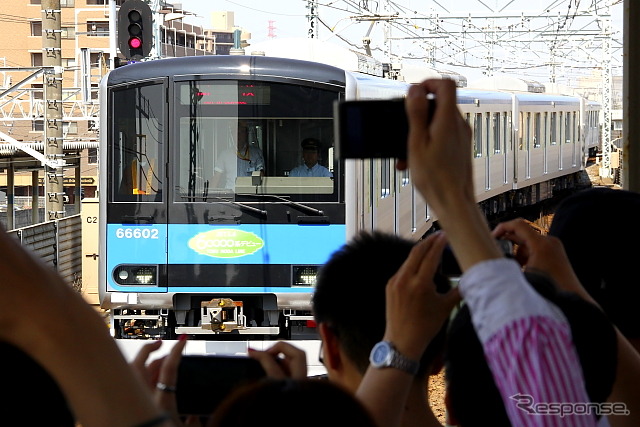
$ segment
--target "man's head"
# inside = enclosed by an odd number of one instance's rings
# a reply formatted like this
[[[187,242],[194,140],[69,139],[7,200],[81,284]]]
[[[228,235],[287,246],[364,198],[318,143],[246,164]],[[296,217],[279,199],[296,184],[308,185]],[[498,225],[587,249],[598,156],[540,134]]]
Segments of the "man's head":
[[[598,303],[620,331],[640,349],[640,317],[636,307],[636,302],[640,297],[640,288],[635,281],[635,271],[636,253],[625,248],[630,244],[635,244],[640,238],[640,230],[637,219],[640,212],[640,193],[606,188],[590,188],[567,197],[556,209],[550,229],[549,234],[561,240],[571,264],[581,283],[587,291]],[[603,226],[602,230],[596,231],[599,224]]]
[[[248,133],[249,127],[247,122],[243,120],[238,120],[237,131],[237,149],[241,149],[246,147],[248,142]]]
[[[363,232],[335,252],[320,271],[313,298],[314,315],[323,339],[324,351],[324,362],[330,378],[336,380],[352,390],[358,387],[353,381],[359,382],[369,364],[369,355],[373,346],[383,338],[386,323],[385,308],[385,290],[387,282],[396,272],[407,258],[415,242],[389,234],[380,232]],[[439,372],[441,355],[444,342],[445,324],[440,332],[428,347],[423,356],[417,378],[423,380],[432,371]],[[445,278],[439,275],[435,280],[439,292],[444,292],[449,289],[449,281]]]
[[[313,138],[305,138],[301,144],[303,151],[303,158],[305,165],[309,168],[313,167],[314,165],[318,163],[318,160],[320,148],[320,143],[317,139]]]

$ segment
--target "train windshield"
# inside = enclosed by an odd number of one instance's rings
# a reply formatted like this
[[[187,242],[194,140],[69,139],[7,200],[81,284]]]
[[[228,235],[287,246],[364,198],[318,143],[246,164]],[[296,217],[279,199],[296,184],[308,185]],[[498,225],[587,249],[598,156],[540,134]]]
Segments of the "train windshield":
[[[339,98],[337,89],[322,87],[311,87],[272,82],[244,80],[199,80],[177,82],[174,91],[174,110],[173,119],[176,143],[174,150],[175,199],[187,202],[214,201],[229,197],[260,194],[271,195],[290,195],[294,198],[311,197],[316,200],[334,200],[337,192],[334,179],[339,173],[334,156],[332,103]]]

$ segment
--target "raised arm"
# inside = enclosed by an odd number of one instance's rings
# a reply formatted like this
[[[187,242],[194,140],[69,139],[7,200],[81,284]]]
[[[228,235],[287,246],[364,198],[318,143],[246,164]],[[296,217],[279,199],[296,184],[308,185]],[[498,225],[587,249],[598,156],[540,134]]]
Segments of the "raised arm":
[[[109,333],[105,323],[92,307],[85,302],[79,294],[66,285],[58,274],[25,249],[12,237],[0,228],[0,278],[0,339],[20,348],[40,363],[57,381],[78,420],[86,427],[134,426],[157,420],[155,427],[173,425],[170,421],[160,421],[163,414],[155,405],[141,378],[131,369]]]
[[[436,233],[415,246],[406,261],[398,271],[389,281],[386,287],[386,313],[387,323],[383,339],[392,343],[398,352],[411,360],[419,361],[427,346],[436,335],[453,308],[460,300],[457,290],[453,289],[446,294],[438,294],[433,280],[446,240],[444,233]],[[408,373],[395,368],[378,369],[370,365],[365,374],[356,394],[368,409],[379,427],[391,427],[400,425],[401,417],[414,377]]]
[[[494,236],[500,238],[506,238],[517,244],[518,250],[516,254],[519,263],[527,270],[548,275],[560,289],[575,293],[595,305],[599,306],[582,285],[572,268],[561,241],[557,238],[552,236],[543,236],[522,219],[515,219],[498,225],[493,232]],[[618,361],[617,366],[616,379],[609,402],[625,404],[630,413],[622,416],[610,416],[609,420],[612,426],[635,426],[640,424],[640,355],[616,327]]]
[[[464,273],[460,282],[460,291],[469,306],[474,327],[483,345],[484,353],[513,425],[537,425],[544,418],[526,413],[515,406],[511,396],[522,394],[530,395],[536,403],[569,402],[588,402],[578,358],[572,345],[569,326],[562,313],[531,289],[516,263],[503,257],[475,200],[472,170],[471,131],[457,109],[455,84],[449,80],[428,80],[411,88],[406,101],[410,128],[408,146],[408,163],[414,184],[435,212]],[[595,422],[595,416],[563,418],[578,425],[590,425]],[[436,111],[429,112],[428,95],[435,95]],[[529,381],[533,367],[537,369],[534,381]],[[426,120],[430,112],[433,118],[430,123]]]

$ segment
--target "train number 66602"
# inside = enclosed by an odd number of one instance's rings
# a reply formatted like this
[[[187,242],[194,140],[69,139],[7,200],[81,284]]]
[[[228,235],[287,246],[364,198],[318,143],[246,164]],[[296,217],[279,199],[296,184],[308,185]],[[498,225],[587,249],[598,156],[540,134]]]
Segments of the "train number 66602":
[[[119,227],[116,231],[116,237],[120,239],[124,238],[127,239],[158,239],[159,230],[155,229],[143,228],[128,228],[124,229]]]

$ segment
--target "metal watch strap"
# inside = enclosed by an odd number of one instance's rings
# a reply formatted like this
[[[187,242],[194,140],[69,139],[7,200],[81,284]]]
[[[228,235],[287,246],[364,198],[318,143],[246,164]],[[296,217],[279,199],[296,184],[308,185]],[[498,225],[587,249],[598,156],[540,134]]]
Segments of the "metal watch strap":
[[[419,368],[419,362],[417,362],[408,358],[402,354],[391,344],[393,350],[392,357],[391,366],[415,376]]]

